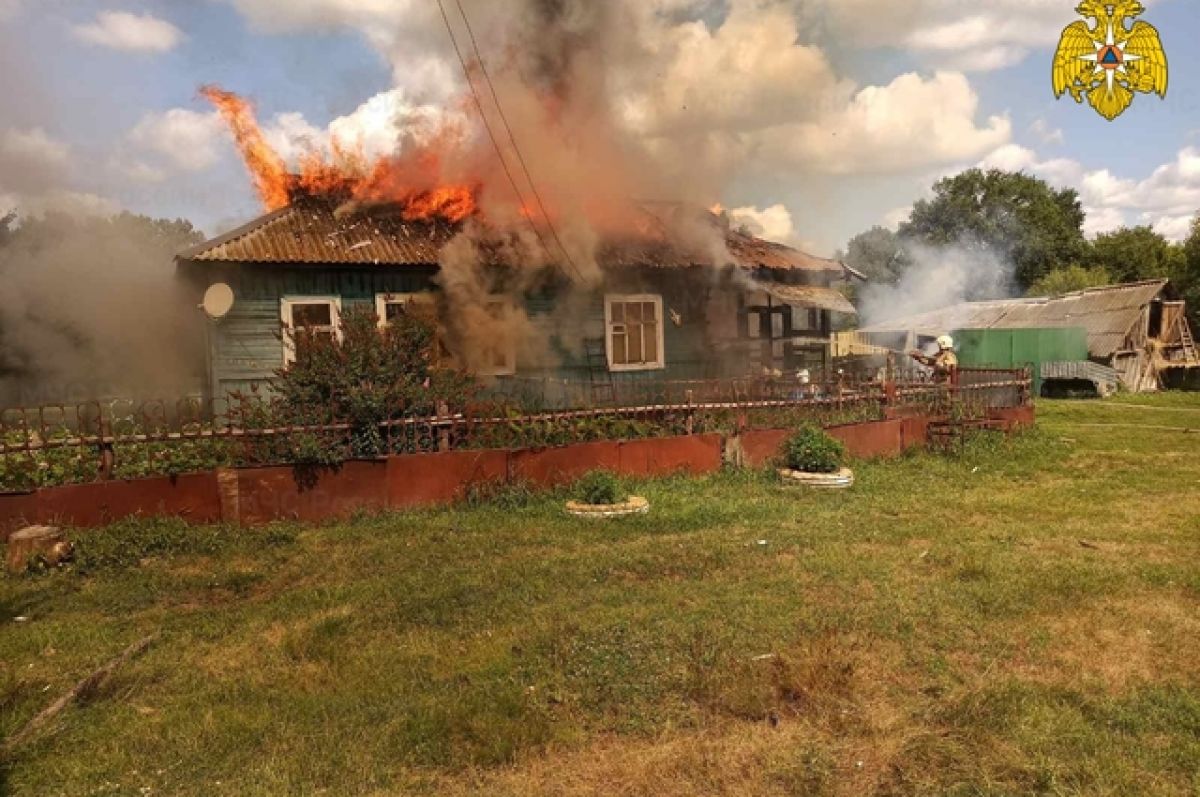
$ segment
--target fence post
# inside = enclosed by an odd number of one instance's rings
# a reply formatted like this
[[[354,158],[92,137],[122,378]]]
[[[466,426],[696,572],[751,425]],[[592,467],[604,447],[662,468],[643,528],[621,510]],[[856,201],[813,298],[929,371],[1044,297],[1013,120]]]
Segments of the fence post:
[[[438,450],[441,452],[448,452],[451,448],[450,430],[448,425],[450,418],[449,408],[446,402],[442,401],[437,404],[438,440]]]
[[[113,479],[115,468],[115,449],[112,431],[111,419],[105,420],[103,412],[101,411],[98,424],[100,460],[98,479],[102,481],[109,481]]]
[[[695,408],[694,394],[692,390],[688,390],[686,394],[687,398],[687,406],[686,433],[690,436],[694,434]]]

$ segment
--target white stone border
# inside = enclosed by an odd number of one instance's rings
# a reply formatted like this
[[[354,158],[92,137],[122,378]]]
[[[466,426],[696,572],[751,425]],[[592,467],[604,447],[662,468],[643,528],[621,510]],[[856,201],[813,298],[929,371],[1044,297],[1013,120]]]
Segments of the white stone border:
[[[855,475],[849,468],[844,468],[837,472],[825,474],[800,472],[782,468],[779,472],[785,487],[800,486],[821,489],[847,489],[853,486],[855,482]]]
[[[650,506],[649,502],[644,498],[638,497],[630,497],[626,502],[612,505],[590,505],[570,500],[566,505],[566,510],[569,514],[577,517],[601,519],[629,516],[648,513]]]

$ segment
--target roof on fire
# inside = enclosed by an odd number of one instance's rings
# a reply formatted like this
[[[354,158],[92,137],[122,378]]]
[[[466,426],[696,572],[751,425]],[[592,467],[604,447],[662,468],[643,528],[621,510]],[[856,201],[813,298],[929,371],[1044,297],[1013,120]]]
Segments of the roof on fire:
[[[1091,355],[1097,357],[1109,357],[1122,348],[1145,307],[1163,292],[1169,282],[1165,278],[1080,291],[1055,297],[1014,299],[963,303],[920,314],[879,323],[860,329],[866,333],[912,331],[931,337],[959,329],[1005,329],[1083,327],[1087,330]]]
[[[405,221],[394,207],[387,206],[342,213],[335,202],[309,198],[261,217],[245,225],[179,254],[180,261],[212,263],[227,262],[259,264],[393,266],[437,266],[440,252],[460,230],[459,226],[440,221]],[[816,257],[784,245],[763,240],[739,230],[726,231],[726,248],[735,265],[748,269],[797,270],[843,275],[844,267],[837,261]],[[658,238],[632,235],[627,240],[601,245],[599,258],[603,267],[635,266],[680,267],[711,264],[712,255],[689,251]]]

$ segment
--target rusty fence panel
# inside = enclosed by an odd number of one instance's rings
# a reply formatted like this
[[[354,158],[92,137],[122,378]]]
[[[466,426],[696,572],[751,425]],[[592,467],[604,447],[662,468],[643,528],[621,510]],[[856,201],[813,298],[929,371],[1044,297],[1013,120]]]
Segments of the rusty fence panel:
[[[0,492],[31,489],[46,485],[197,472],[223,467],[287,464],[332,465],[349,460],[410,453],[554,446],[581,442],[794,427],[807,422],[827,426],[884,419],[892,411],[955,419],[984,417],[990,410],[1027,406],[1031,401],[1031,373],[1026,369],[962,369],[956,384],[856,382],[844,379],[814,385],[779,379],[756,379],[645,383],[621,396],[620,406],[594,406],[537,413],[502,400],[476,403],[455,410],[442,405],[435,414],[411,418],[399,407],[382,423],[355,424],[317,407],[303,423],[272,399],[260,397],[210,401],[105,401],[0,410]]]

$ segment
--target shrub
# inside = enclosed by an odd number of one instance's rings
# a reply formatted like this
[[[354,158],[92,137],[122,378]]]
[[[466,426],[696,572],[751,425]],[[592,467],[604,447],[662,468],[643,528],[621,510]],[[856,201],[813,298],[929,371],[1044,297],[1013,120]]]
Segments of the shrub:
[[[575,492],[576,498],[584,504],[598,506],[610,506],[621,502],[624,498],[620,491],[619,481],[613,473],[606,471],[594,471],[584,476],[576,485]]]
[[[835,473],[841,468],[845,455],[844,446],[819,428],[811,425],[805,425],[795,434],[787,440],[784,446],[784,464],[791,470],[810,473]]]
[[[349,423],[348,440],[327,440],[316,434],[291,455],[300,464],[333,464],[349,457],[375,457],[390,452],[379,425],[392,418],[434,415],[440,403],[459,413],[478,390],[475,381],[461,371],[437,367],[437,328],[434,322],[415,313],[401,314],[382,329],[372,308],[350,308],[340,318],[340,339],[299,330],[295,330],[296,360],[277,374],[274,386],[278,398],[275,423],[316,426],[334,423]]]

